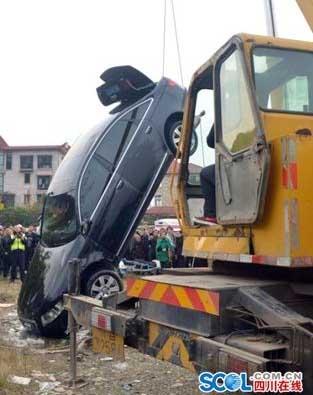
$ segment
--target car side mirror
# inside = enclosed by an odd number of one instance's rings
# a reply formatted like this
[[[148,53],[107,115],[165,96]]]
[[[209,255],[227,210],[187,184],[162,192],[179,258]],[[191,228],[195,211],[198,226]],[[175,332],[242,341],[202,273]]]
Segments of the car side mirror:
[[[82,224],[81,222],[80,230],[82,235],[85,236],[87,235],[90,229],[92,221],[91,223],[91,221],[86,219],[87,220],[83,220]]]

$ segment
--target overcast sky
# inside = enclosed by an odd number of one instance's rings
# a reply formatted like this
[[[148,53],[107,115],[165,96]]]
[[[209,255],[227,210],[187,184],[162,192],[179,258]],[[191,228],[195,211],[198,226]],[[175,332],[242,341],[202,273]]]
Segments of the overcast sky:
[[[138,68],[154,80],[158,80],[162,72],[162,40],[164,0],[0,0],[0,35],[1,39],[0,88],[0,133],[9,144],[60,144],[66,141],[72,144],[78,135],[96,123],[105,116],[105,109],[98,100],[95,89],[101,82],[98,76],[106,69],[115,65],[129,64]],[[174,0],[183,67],[184,83],[188,85],[192,72],[208,59],[210,55],[234,34],[240,32],[266,34],[263,0]],[[312,36],[294,0],[275,0],[279,36],[311,40]],[[179,81],[179,76],[170,5],[168,0],[166,76]]]

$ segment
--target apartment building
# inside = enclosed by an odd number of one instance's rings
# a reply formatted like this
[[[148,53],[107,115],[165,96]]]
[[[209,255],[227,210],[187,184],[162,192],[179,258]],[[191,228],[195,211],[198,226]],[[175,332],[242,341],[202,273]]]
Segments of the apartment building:
[[[48,188],[52,178],[69,148],[67,143],[60,145],[32,146],[10,146],[0,135],[0,194],[1,200],[5,207],[30,205],[42,200]]]

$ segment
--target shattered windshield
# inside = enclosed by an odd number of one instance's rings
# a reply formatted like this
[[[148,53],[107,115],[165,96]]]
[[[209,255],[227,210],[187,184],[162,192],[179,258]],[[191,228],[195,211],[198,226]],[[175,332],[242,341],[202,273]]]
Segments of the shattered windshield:
[[[77,235],[78,229],[75,207],[75,198],[69,193],[64,193],[56,196],[50,195],[47,196],[44,208],[41,237],[43,243],[50,247],[61,245],[70,241]]]

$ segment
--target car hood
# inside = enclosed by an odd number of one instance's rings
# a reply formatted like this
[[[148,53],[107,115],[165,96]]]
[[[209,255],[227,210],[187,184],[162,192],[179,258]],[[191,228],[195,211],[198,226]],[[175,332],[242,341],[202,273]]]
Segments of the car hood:
[[[18,312],[20,317],[31,319],[37,319],[57,303],[67,291],[68,281],[68,260],[72,258],[77,257],[83,244],[82,236],[80,235],[71,242],[61,246],[52,248],[45,247],[41,243],[37,247],[32,262],[21,289],[18,302]]]

